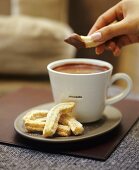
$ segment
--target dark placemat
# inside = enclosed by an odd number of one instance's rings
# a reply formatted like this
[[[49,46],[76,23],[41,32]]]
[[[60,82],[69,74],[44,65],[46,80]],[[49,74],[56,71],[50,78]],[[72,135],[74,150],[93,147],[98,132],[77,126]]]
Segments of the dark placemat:
[[[17,134],[14,129],[14,121],[19,114],[28,109],[37,105],[53,101],[52,95],[50,89],[40,89],[24,88],[13,93],[7,95],[0,98],[0,123],[1,127],[0,134],[0,142],[2,143],[11,144],[17,146],[33,149],[39,150],[45,152],[58,153],[76,156],[89,158],[93,159],[106,160],[115,149],[127,133],[138,119],[139,117],[139,102],[134,100],[124,100],[114,105],[116,107],[122,112],[123,118],[121,124],[116,128],[110,132],[101,136],[91,139],[85,141],[65,144],[53,144],[44,142],[40,142],[27,139]]]

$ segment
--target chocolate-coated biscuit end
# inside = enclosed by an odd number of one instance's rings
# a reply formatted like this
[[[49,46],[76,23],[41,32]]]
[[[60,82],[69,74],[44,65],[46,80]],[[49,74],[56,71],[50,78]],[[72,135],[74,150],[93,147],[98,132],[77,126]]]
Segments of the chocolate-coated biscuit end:
[[[69,37],[64,40],[65,42],[72,45],[77,48],[85,48],[85,44],[82,40],[80,36],[80,35],[73,33],[75,34],[73,34]]]

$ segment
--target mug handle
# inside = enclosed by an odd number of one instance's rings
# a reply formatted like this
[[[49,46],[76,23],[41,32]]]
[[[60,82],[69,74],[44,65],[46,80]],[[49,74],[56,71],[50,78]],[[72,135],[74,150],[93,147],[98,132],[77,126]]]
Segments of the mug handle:
[[[132,88],[132,84],[133,84],[131,79],[127,74],[123,73],[118,73],[116,74],[115,74],[112,76],[110,85],[111,85],[116,81],[120,79],[124,79],[122,80],[126,81],[127,85],[127,87],[119,94],[115,96],[108,99],[106,99],[106,105],[114,104],[115,103],[123,99],[128,95]]]

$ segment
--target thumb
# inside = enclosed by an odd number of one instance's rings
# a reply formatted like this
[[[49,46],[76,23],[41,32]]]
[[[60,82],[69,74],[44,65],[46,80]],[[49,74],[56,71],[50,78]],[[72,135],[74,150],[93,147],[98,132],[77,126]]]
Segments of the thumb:
[[[115,23],[111,24],[100,29],[96,32],[91,35],[92,40],[96,42],[105,42],[111,39],[120,35],[127,34],[128,29],[127,26],[127,25],[123,19],[122,21]]]

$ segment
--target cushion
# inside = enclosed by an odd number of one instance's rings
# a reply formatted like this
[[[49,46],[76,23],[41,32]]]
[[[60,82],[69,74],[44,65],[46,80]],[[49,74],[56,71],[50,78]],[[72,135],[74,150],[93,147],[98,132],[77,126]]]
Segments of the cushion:
[[[76,50],[72,46],[68,45],[64,42],[64,38],[70,35],[72,32],[71,28],[65,24],[50,20],[25,16],[1,16],[0,19],[0,73],[10,72],[34,74],[38,73],[38,74],[47,72],[43,69],[50,62],[59,59],[66,58],[70,58],[74,56]]]

